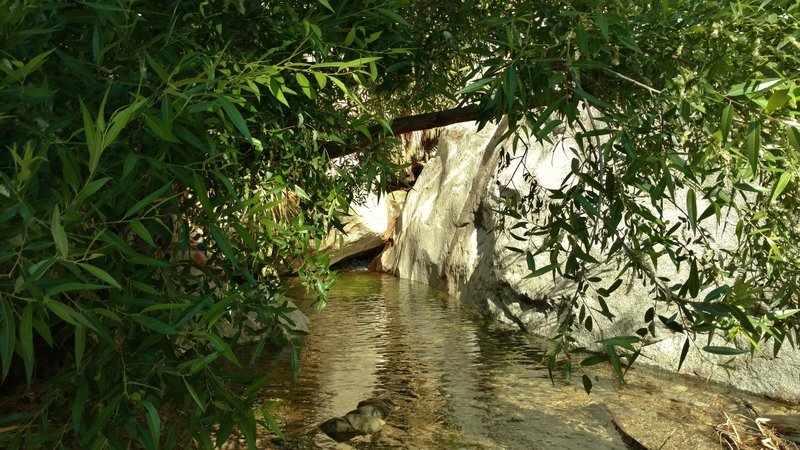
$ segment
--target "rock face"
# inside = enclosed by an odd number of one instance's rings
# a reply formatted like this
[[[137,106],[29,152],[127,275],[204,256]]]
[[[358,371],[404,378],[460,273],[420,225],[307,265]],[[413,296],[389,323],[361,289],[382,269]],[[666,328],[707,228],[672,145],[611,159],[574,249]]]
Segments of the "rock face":
[[[553,336],[557,323],[558,297],[574,292],[575,286],[566,280],[553,280],[547,277],[523,279],[529,273],[525,257],[506,248],[525,246],[504,232],[503,217],[497,211],[506,196],[526,196],[529,184],[513,166],[503,171],[497,171],[505,123],[497,126],[487,125],[481,132],[470,126],[456,125],[444,128],[440,136],[437,155],[429,161],[408,196],[394,236],[394,247],[382,254],[382,264],[397,276],[429,284],[456,296],[463,302],[474,305],[496,319],[542,336]],[[704,340],[701,336],[690,349],[681,371],[750,391],[790,401],[800,401],[800,353],[785,345],[777,359],[763,356],[738,357],[733,364],[737,370],[729,372],[717,364],[729,359],[702,352]],[[614,335],[631,335],[642,326],[645,311],[654,304],[648,289],[636,280],[627,280],[607,301],[616,317],[612,322],[596,320],[592,333],[580,328],[574,334],[578,345],[591,348],[597,340]],[[553,139],[554,145],[531,145],[525,158],[526,166],[541,187],[558,188],[570,168],[574,140],[570,138],[572,131],[567,129]],[[676,371],[685,336],[661,328],[656,331],[658,338],[647,343],[638,362]],[[601,277],[613,277],[614,267],[596,266],[591,271]],[[717,245],[727,246],[729,239],[720,233]],[[547,265],[546,256],[537,261],[537,267]],[[659,314],[670,315],[660,305]]]
[[[406,197],[406,191],[393,191],[380,198],[371,193],[362,203],[355,203],[351,205],[351,211],[345,223],[344,229],[345,233],[332,232],[325,241],[321,243],[319,251],[328,253],[333,264],[359,254],[383,247],[393,236],[395,222],[401,211]]]

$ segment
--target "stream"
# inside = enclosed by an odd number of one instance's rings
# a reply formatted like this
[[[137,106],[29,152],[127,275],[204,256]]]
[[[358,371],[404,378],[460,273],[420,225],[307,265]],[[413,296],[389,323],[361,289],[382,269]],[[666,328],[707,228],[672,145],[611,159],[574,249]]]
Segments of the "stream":
[[[473,449],[626,449],[620,429],[649,449],[723,449],[713,427],[726,421],[725,414],[743,413],[743,402],[749,402],[760,413],[788,414],[791,409],[786,405],[712,383],[650,369],[639,363],[627,373],[625,385],[618,382],[609,367],[593,366],[587,370],[595,386],[588,396],[581,383],[582,367],[575,368],[571,381],[558,372],[552,382],[545,367],[539,362],[544,351],[535,337],[491,323],[458,304],[457,300],[426,285],[379,274],[343,273],[322,313],[317,313],[296,287],[292,292],[300,308],[311,318],[310,331],[300,355],[298,380],[294,381],[287,356],[256,363],[254,370],[275,372],[262,394],[264,403],[270,404],[287,440],[270,439],[263,447],[341,449],[356,448]],[[390,399],[396,408],[378,434],[357,437],[339,444],[319,430],[320,423],[353,410],[360,401],[376,397]]]

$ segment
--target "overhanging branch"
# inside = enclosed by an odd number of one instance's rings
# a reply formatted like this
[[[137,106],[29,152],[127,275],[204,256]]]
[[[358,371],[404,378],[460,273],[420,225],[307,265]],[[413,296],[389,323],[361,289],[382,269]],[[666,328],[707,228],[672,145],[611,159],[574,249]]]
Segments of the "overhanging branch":
[[[397,118],[391,122],[392,135],[396,135],[441,127],[453,124],[479,120],[478,106],[473,105],[462,107],[441,111]],[[329,143],[324,146],[330,158],[334,158],[358,152],[381,137],[381,133],[385,130],[379,125],[374,125],[368,129],[373,139],[363,139],[354,145],[346,146],[336,143]]]

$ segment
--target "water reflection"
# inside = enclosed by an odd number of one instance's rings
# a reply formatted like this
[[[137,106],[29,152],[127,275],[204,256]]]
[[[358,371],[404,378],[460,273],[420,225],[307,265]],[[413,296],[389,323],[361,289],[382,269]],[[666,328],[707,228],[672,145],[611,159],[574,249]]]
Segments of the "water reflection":
[[[319,315],[308,302],[298,302],[312,320],[305,348],[301,353],[299,378],[293,382],[286,360],[274,359],[255,370],[275,371],[274,381],[263,391],[264,399],[281,401],[278,411],[287,441],[270,445],[288,448],[391,448],[626,449],[612,417],[650,448],[712,448],[718,445],[712,426],[723,421],[720,410],[735,408],[734,398],[743,394],[640,369],[631,371],[627,385],[621,388],[609,373],[599,369],[592,372],[598,376],[592,396],[586,396],[579,381],[570,383],[558,379],[554,386],[544,368],[537,363],[542,351],[528,335],[487,324],[472,312],[461,308],[452,298],[421,284],[375,274],[345,274],[331,295],[328,307]],[[388,397],[398,406],[379,435],[358,437],[345,444],[335,443],[316,427],[327,419],[342,416],[366,398]],[[780,405],[748,397],[765,411],[780,409]],[[295,290],[295,298],[303,292]]]

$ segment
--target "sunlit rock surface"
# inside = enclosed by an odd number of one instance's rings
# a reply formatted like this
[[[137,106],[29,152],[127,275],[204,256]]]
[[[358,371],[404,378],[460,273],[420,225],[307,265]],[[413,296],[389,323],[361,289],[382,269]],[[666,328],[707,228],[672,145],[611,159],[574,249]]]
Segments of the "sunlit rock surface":
[[[426,283],[459,297],[461,301],[473,304],[499,320],[543,336],[553,335],[556,326],[558,299],[574,293],[575,285],[567,280],[554,280],[547,276],[524,279],[529,272],[524,255],[511,251],[508,246],[532,251],[534,242],[521,242],[503,231],[507,227],[498,211],[504,198],[526,196],[530,185],[515,164],[498,172],[500,149],[511,145],[500,140],[506,127],[489,125],[479,132],[473,127],[460,124],[445,128],[441,134],[436,156],[429,161],[408,196],[393,239],[394,247],[382,256],[384,266],[397,276]],[[706,338],[701,337],[691,348],[680,372],[727,383],[742,389],[791,401],[800,401],[800,355],[786,344],[777,359],[761,355],[739,357],[730,365],[738,369],[730,372],[718,365],[730,359],[709,354],[701,350]],[[615,335],[633,335],[644,323],[645,311],[653,305],[650,287],[642,285],[641,280],[625,278],[623,285],[606,300],[616,317],[611,323],[597,313],[592,333],[579,326],[575,333],[579,345],[590,347],[599,339]],[[567,129],[552,137],[553,144],[540,145],[532,142],[524,159],[526,167],[540,186],[557,189],[569,171],[575,145],[572,130]],[[638,361],[676,371],[685,336],[669,332],[657,319],[657,338],[650,337]],[[732,246],[733,224],[724,222],[714,237],[719,248]],[[591,268],[593,274],[608,280],[604,285],[610,285],[619,268],[609,265],[599,265]],[[675,276],[675,267],[665,264],[659,267],[659,274],[679,280],[685,279],[685,274]],[[537,268],[548,264],[547,254],[537,257]],[[658,314],[668,317],[672,312],[660,304]],[[735,217],[727,217],[728,221],[735,224]],[[679,211],[670,214],[677,218]],[[699,211],[706,206],[698,204]]]
[[[395,222],[403,206],[407,194],[403,191],[393,191],[379,198],[371,193],[362,203],[352,203],[350,214],[345,220],[344,233],[336,231],[332,232],[325,241],[321,243],[319,251],[330,254],[330,263],[334,264],[350,257],[383,247],[393,235]]]

